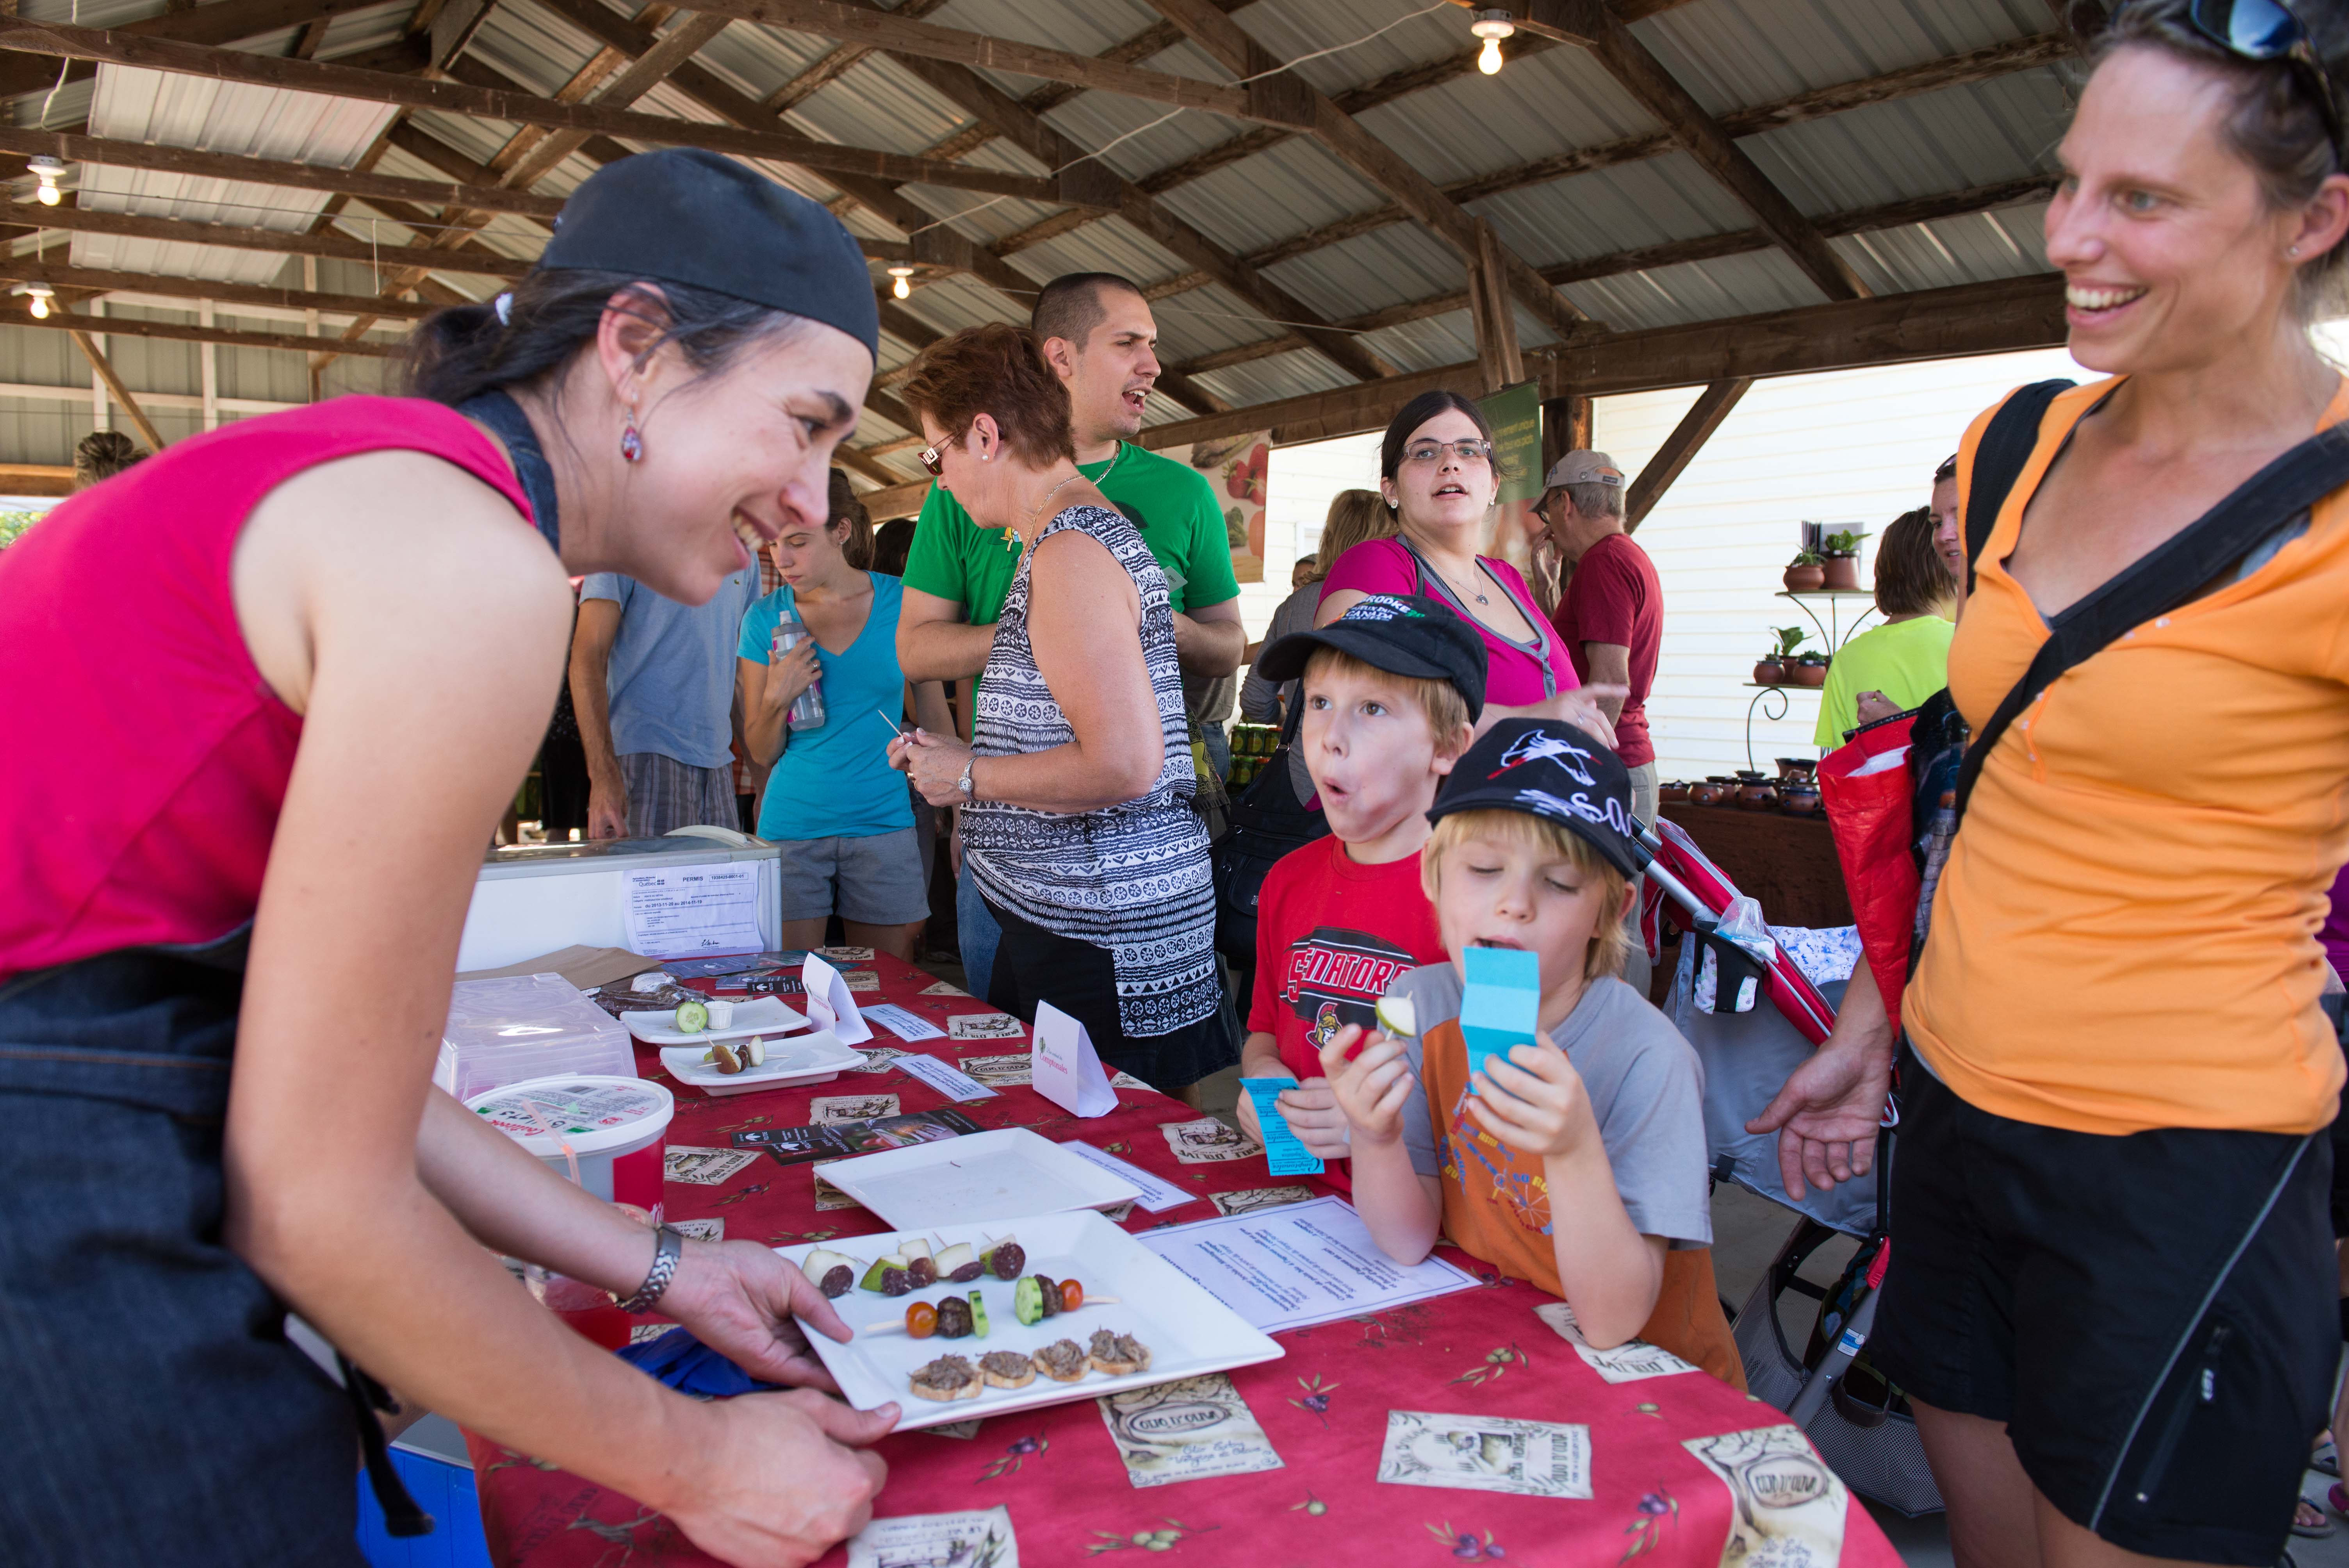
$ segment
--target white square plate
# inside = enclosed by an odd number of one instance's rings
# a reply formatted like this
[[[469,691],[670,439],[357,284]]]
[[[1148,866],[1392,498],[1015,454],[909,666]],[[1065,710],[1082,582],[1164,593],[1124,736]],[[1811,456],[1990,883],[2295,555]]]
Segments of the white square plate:
[[[914,1232],[930,1226],[999,1222],[1021,1215],[1111,1207],[1140,1197],[1138,1189],[1114,1174],[1085,1161],[1025,1128],[986,1131],[837,1161],[823,1167],[823,1179],[891,1224]]]
[[[705,1049],[712,1041],[784,1033],[807,1027],[808,1018],[773,996],[762,996],[750,1001],[734,1003],[730,1024],[723,1029],[710,1028],[690,1035],[675,1030],[675,1009],[628,1011],[619,1015],[620,1021],[636,1039],[660,1047],[697,1045]]]
[[[825,1031],[768,1043],[765,1064],[733,1075],[721,1074],[714,1064],[700,1060],[707,1046],[699,1044],[661,1049],[662,1067],[679,1083],[696,1088],[713,1098],[828,1081],[843,1071],[864,1065],[864,1053],[839,1041],[832,1032]]]
[[[907,1430],[1050,1406],[1272,1360],[1286,1354],[1281,1347],[1105,1218],[1092,1212],[1020,1218],[1001,1225],[946,1225],[926,1233],[935,1249],[961,1241],[978,1248],[997,1236],[1014,1235],[1027,1253],[1023,1274],[1078,1279],[1089,1296],[1115,1296],[1117,1305],[1092,1305],[1023,1326],[1013,1314],[1014,1285],[989,1274],[964,1285],[940,1283],[893,1299],[855,1286],[833,1303],[855,1336],[843,1345],[809,1329],[807,1336],[853,1406],[866,1410],[895,1401],[904,1409],[896,1429]],[[910,1374],[940,1355],[961,1355],[975,1364],[990,1350],[1032,1352],[1066,1336],[1083,1348],[1096,1328],[1131,1335],[1153,1353],[1146,1369],[1119,1377],[1091,1370],[1076,1382],[1064,1384],[1040,1375],[1021,1389],[986,1387],[977,1398],[936,1403],[910,1393]],[[936,1301],[980,1290],[990,1323],[988,1337],[914,1339],[900,1327],[909,1303]],[[852,1237],[823,1244],[865,1265],[895,1249],[903,1233]],[[796,1265],[813,1247],[803,1244],[774,1249]],[[891,1325],[890,1333],[865,1332],[875,1324]]]

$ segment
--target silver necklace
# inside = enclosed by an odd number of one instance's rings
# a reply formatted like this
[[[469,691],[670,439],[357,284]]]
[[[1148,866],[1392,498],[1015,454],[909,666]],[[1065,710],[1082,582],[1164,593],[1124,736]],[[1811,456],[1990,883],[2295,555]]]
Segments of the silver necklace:
[[[1481,605],[1489,605],[1490,601],[1485,593],[1473,587],[1464,585],[1439,568],[1439,574],[1457,591],[1473,597],[1475,603]]]
[[[1029,515],[1028,522],[1032,527],[1044,506],[1059,490],[1072,480],[1082,477],[1081,469],[1065,478],[1047,491]],[[1108,468],[1104,469],[1099,480],[1093,481],[1096,485],[1105,482],[1122,459],[1124,443],[1120,442]],[[1006,551],[1016,551],[1019,547],[1019,535],[1013,528],[1007,526],[1004,531]]]

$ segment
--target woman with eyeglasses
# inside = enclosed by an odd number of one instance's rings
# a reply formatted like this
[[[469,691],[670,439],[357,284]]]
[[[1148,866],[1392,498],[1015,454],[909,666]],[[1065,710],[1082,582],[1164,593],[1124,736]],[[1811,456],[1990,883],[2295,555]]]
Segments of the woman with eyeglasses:
[[[1315,625],[1327,625],[1371,593],[1426,594],[1445,602],[1477,629],[1488,650],[1487,698],[1477,733],[1502,717],[1561,717],[1611,743],[1613,728],[1588,689],[1581,689],[1568,655],[1519,572],[1505,560],[1478,554],[1498,489],[1492,430],[1475,403],[1454,393],[1433,390],[1411,400],[1395,415],[1382,439],[1381,491],[1400,522],[1396,536],[1359,543],[1333,562],[1324,579]]]
[[[1068,392],[1024,330],[994,324],[960,332],[928,347],[899,391],[930,443],[921,460],[978,523],[1021,552],[976,690],[973,746],[925,726],[890,746],[891,757],[933,805],[959,807],[965,861],[1001,929],[988,1000],[1029,1020],[1045,1001],[1082,1023],[1101,1061],[1173,1094],[1237,1060],[1237,1043],[1222,1025],[1213,950],[1214,909],[1206,830],[1189,803],[1195,785],[1166,580],[1138,531],[1076,468]]]
[[[2327,1142],[2344,1067],[2323,1003],[2325,892],[2349,852],[2349,494],[2246,511],[2220,561],[2153,557],[2257,473],[2349,414],[2349,387],[2312,345],[2307,326],[2341,276],[2349,215],[2335,71],[2349,34],[2338,5],[2246,0],[2130,0],[2104,33],[2057,160],[2063,177],[2044,222],[2047,256],[2064,272],[2071,354],[2108,378],[2056,396],[1989,535],[1950,653],[1950,690],[1978,740],[2012,690],[2021,706],[1984,755],[1933,896],[1930,934],[1899,1010],[1909,1047],[1890,1196],[1891,1264],[1866,1356],[1909,1400],[1949,1512],[1956,1562],[1972,1568],[2163,1561],[2276,1563],[2341,1354]],[[1831,1037],[1754,1128],[1777,1127],[1790,1190],[1868,1171],[1894,1034],[1863,965]],[[2024,676],[2052,634],[2108,622],[2112,640],[2053,679]],[[2102,606],[2164,571],[2184,602],[2147,619]],[[1985,471],[1987,415],[1967,433],[1957,478],[1969,496]]]

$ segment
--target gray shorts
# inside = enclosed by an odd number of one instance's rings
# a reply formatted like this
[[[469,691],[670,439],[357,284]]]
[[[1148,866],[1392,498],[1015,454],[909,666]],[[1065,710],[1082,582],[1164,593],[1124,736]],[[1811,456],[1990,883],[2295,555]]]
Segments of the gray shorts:
[[[814,919],[837,913],[844,920],[876,925],[905,924],[926,919],[930,912],[927,890],[922,877],[919,846],[916,830],[910,827],[877,835],[780,841],[781,917],[786,921]]]

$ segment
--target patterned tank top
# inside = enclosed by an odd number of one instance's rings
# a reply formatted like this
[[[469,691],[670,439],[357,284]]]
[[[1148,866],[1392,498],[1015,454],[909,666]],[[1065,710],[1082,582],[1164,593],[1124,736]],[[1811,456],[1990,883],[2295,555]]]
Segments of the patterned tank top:
[[[1038,547],[1059,532],[1077,530],[1100,542],[1134,580],[1141,598],[1140,638],[1161,725],[1165,755],[1150,791],[1133,800],[1092,811],[1057,813],[982,800],[961,809],[966,858],[987,897],[1047,931],[1107,949],[1112,957],[1123,1030],[1130,1038],[1161,1036],[1210,1016],[1219,1001],[1213,962],[1214,906],[1206,829],[1189,805],[1195,783],[1166,583],[1135,528],[1116,511],[1080,504],[1059,513],[1022,555],[1000,613],[976,703],[974,748],[980,757],[1033,754],[1073,742],[1074,733],[1035,663],[1028,631],[1031,567]]]

